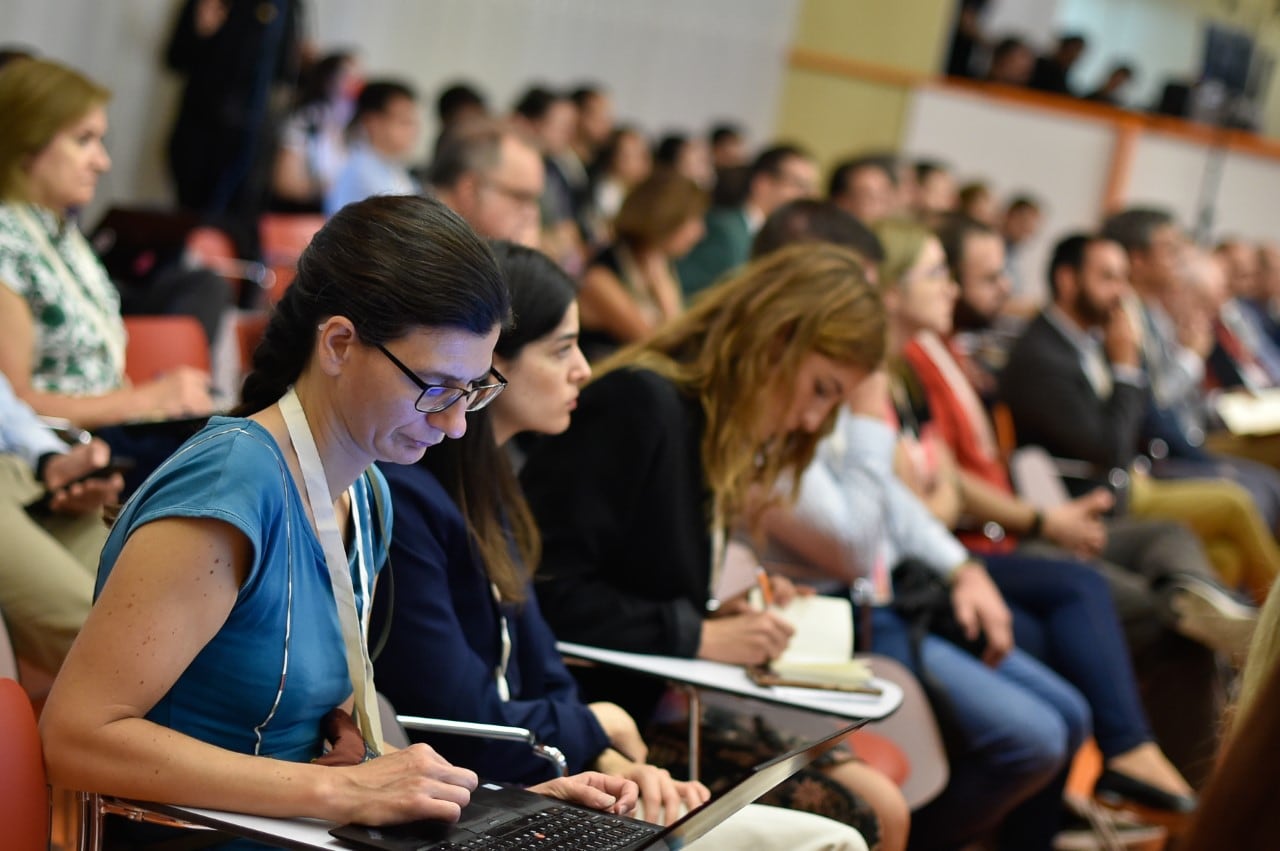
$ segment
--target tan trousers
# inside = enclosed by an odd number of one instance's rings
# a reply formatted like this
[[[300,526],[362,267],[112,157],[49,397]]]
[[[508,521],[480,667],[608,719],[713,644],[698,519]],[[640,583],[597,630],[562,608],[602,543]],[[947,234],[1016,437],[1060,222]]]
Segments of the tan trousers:
[[[1274,468],[1280,468],[1280,435],[1238,436],[1224,430],[1208,433],[1205,438],[1205,448],[1211,452],[1244,458],[1266,464]]]
[[[0,455],[0,609],[18,656],[52,673],[57,671],[89,611],[99,555],[108,531],[97,512],[79,516],[55,515],[36,521],[23,508],[43,492],[28,466],[14,455]]]
[[[1258,603],[1265,599],[1273,581],[1280,572],[1280,550],[1247,491],[1236,483],[1221,479],[1155,480],[1145,476],[1134,476],[1129,507],[1134,516],[1180,521],[1193,530],[1204,544],[1210,560],[1224,582],[1231,587],[1243,587]]]

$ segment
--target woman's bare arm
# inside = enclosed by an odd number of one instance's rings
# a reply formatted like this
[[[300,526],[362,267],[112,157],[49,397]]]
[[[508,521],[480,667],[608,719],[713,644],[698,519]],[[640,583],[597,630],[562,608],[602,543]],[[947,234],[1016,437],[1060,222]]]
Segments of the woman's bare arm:
[[[452,766],[421,744],[359,766],[336,768],[257,757],[225,750],[146,720],[144,715],[164,696],[191,661],[222,627],[234,604],[251,558],[249,541],[237,530],[222,521],[174,518],[156,521],[139,528],[130,538],[55,683],[41,720],[45,756],[52,783],[66,788],[279,817],[306,816],[373,823],[428,817],[456,819],[476,781],[473,773]]]
[[[152,416],[180,416],[184,414],[206,414],[213,408],[208,395],[208,376],[197,370],[181,367],[154,381],[97,395],[77,396],[39,391],[31,383],[33,353],[35,349],[35,323],[26,302],[8,286],[0,284],[0,372],[4,373],[18,396],[41,415],[66,419],[83,428],[89,429]]]
[[[618,278],[610,271],[600,266],[590,267],[584,276],[579,294],[579,302],[583,327],[605,331],[625,343],[646,338],[653,330],[652,325]]]

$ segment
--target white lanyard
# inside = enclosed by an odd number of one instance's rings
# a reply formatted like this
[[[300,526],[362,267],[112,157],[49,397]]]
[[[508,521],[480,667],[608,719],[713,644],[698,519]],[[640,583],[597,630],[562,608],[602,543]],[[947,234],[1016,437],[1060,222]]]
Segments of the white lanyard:
[[[707,607],[708,611],[714,611],[718,609],[720,602],[715,596],[725,564],[727,541],[727,534],[720,496],[714,498],[712,525],[710,531],[712,545]]]
[[[369,595],[369,579],[364,557],[361,524],[353,515],[357,564],[366,614],[362,620],[356,607],[350,568],[339,530],[322,463],[304,412],[294,389],[290,389],[278,404],[298,458],[317,534],[325,554],[346,652],[347,667],[354,693],[354,715],[368,747],[378,754],[381,749],[382,735],[373,682],[373,671],[365,638],[371,606]],[[354,484],[348,492],[354,510],[356,494]]]
[[[495,603],[495,607],[499,622],[501,649],[501,655],[499,664],[495,669],[496,683],[500,699],[505,703],[511,699],[510,688],[507,676],[512,648],[512,643],[508,621],[502,609],[501,595],[496,584],[490,583],[491,590]]]
[[[125,348],[126,341],[123,326],[111,323],[104,306],[95,302],[87,288],[87,284],[78,277],[52,245],[44,228],[24,205],[14,205],[13,209],[18,219],[53,270],[62,280],[70,297],[78,301],[83,314],[96,328],[106,345],[112,371],[118,378],[123,375]],[[81,235],[75,229],[69,237],[69,245],[79,256],[79,265],[86,268],[96,263],[91,251]]]

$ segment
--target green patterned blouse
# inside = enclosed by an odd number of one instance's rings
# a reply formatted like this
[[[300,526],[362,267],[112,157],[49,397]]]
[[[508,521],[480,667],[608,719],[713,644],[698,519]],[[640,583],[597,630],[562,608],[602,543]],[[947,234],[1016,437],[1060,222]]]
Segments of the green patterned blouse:
[[[99,395],[123,386],[124,331],[118,293],[78,228],[44,208],[29,204],[5,203],[0,204],[0,283],[25,299],[36,327],[32,365],[32,386],[39,391],[77,395]]]

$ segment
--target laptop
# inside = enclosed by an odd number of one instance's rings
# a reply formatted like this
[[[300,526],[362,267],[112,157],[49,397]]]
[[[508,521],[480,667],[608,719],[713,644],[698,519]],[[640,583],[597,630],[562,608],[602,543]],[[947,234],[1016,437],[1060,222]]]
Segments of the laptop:
[[[356,847],[384,851],[482,851],[537,849],[612,851],[679,851],[838,745],[848,734],[863,724],[860,720],[811,744],[765,762],[720,795],[665,828],[623,816],[600,812],[521,790],[483,782],[474,792],[458,823],[451,825],[432,820],[378,827],[347,825],[330,830],[331,835]]]

